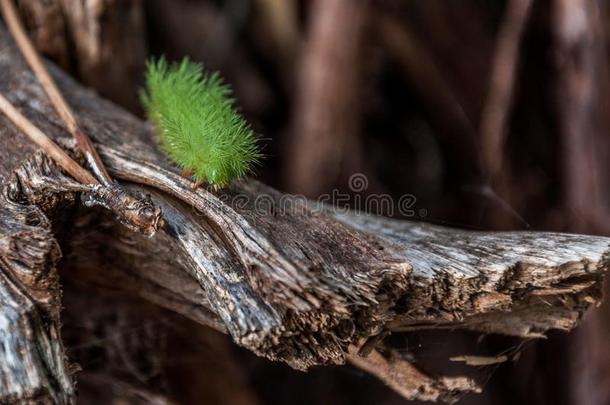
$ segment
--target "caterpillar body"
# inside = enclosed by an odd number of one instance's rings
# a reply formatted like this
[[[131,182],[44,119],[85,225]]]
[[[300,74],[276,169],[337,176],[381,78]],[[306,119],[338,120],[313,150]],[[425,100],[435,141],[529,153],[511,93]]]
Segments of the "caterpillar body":
[[[163,57],[147,63],[146,88],[142,95],[142,99],[147,115],[154,125],[162,147],[170,158],[186,172],[190,173],[197,183],[208,183],[215,188],[226,186],[232,181],[249,173],[262,156],[253,131],[248,123],[236,110],[229,86],[224,83],[218,73],[206,73],[200,64],[193,63],[187,57],[179,63],[169,64]]]

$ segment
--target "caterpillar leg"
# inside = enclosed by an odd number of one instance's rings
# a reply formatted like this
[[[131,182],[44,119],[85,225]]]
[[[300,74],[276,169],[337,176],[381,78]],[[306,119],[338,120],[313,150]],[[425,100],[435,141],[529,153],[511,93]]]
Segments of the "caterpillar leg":
[[[196,190],[197,189],[203,185],[206,184],[206,181],[202,180],[196,182],[191,185],[192,190]]]
[[[181,177],[188,180],[193,174],[193,170],[191,169],[184,169],[180,174]],[[192,183],[191,186],[192,190],[195,190],[202,186],[206,182],[202,180]]]

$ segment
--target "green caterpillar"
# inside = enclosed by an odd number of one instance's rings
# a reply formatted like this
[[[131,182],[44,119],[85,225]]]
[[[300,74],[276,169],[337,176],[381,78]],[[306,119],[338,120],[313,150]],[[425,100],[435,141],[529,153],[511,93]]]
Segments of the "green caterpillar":
[[[224,83],[218,73],[210,74],[204,71],[201,65],[184,58],[182,62],[169,65],[164,57],[147,62],[146,90],[142,94],[142,101],[149,118],[153,123],[162,147],[171,159],[187,173],[192,176],[198,184],[208,183],[215,188],[226,186],[232,181],[249,173],[262,157],[253,131],[247,122],[236,111],[229,86]]]

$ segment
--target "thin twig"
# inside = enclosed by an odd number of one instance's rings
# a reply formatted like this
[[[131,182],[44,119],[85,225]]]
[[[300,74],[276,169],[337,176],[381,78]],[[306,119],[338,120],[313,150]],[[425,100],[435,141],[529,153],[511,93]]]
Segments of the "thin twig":
[[[55,143],[37,127],[18,111],[5,97],[0,94],[0,110],[23,132],[62,168],[73,177],[84,184],[99,184],[98,180],[69,156],[64,151],[62,148]]]
[[[0,0],[3,15],[6,23],[17,43],[20,50],[42,85],[57,112],[66,125],[69,131],[76,140],[78,146],[85,156],[92,170],[101,183],[107,186],[112,185],[112,180],[91,141],[79,125],[72,111],[60,92],[51,76],[46,69],[40,57],[34,48],[26,33],[20,21],[12,0]]]

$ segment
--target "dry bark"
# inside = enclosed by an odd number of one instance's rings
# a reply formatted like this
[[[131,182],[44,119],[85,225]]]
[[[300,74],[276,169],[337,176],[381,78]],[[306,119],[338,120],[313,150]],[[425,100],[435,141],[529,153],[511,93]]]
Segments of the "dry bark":
[[[70,402],[74,392],[59,333],[59,286],[55,267],[60,255],[58,241],[66,255],[63,263],[71,280],[136,295],[189,318],[229,334],[235,342],[266,358],[285,362],[298,369],[327,364],[344,364],[355,346],[363,356],[374,352],[376,357],[361,367],[391,383],[391,370],[412,370],[412,388],[401,393],[409,398],[450,400],[459,392],[477,389],[471,380],[434,378],[412,368],[405,359],[380,360],[376,349],[387,331],[445,328],[458,328],[524,337],[542,336],[549,329],[571,330],[589,305],[599,303],[602,277],[610,259],[609,238],[541,232],[473,232],[362,215],[287,196],[251,179],[239,182],[220,192],[193,189],[156,148],[150,126],[79,86],[55,68],[50,69],[96,145],[112,176],[124,182],[127,188],[147,191],[163,212],[165,227],[150,239],[125,229],[109,212],[80,203],[92,192],[63,174],[4,118],[0,116],[0,179],[2,190],[0,206],[0,295],[3,308],[0,321],[0,361],[0,402],[26,398],[34,402]],[[27,69],[4,29],[0,29],[0,90],[37,125],[78,159],[75,147],[33,75]]]

